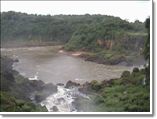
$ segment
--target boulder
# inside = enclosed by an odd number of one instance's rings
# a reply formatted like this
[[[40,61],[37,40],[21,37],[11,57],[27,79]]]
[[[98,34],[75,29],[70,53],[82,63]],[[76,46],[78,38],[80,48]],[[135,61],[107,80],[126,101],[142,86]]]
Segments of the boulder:
[[[36,94],[34,99],[35,99],[36,102],[39,103],[47,97],[42,93],[39,94]]]
[[[83,93],[86,94],[90,92],[91,90],[91,83],[87,82],[83,84],[83,86],[82,84],[78,90]]]
[[[50,83],[43,85],[42,89],[43,88],[42,90],[44,90],[52,92],[57,92],[57,86],[51,83]]]
[[[39,80],[29,80],[30,83],[31,81],[30,85],[31,83],[31,87],[32,87],[36,90],[40,90],[42,86],[43,87],[45,85],[43,81]]]
[[[64,86],[64,84],[62,83],[57,83],[57,86]]]
[[[47,83],[49,84],[44,84],[41,88],[40,86],[40,90],[37,90],[35,94],[34,98],[37,103],[39,103],[45,99],[50,95],[57,92],[57,86],[52,84],[53,83]]]
[[[65,88],[71,88],[80,86],[80,84],[75,82],[70,81],[69,80],[66,84]]]

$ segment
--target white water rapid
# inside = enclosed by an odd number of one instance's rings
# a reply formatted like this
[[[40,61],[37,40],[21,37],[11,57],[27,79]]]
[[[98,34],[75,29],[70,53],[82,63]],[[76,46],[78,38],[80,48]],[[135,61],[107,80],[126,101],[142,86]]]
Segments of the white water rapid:
[[[65,86],[58,86],[58,92],[54,94],[53,94],[48,97],[43,101],[41,103],[42,106],[46,106],[46,107],[50,113],[51,112],[54,111],[54,106],[56,110],[57,108],[57,111],[62,112],[76,112],[77,110],[73,105],[74,99],[75,101],[76,96],[80,96],[88,99],[90,98],[84,94],[80,93],[77,88],[68,89],[63,87]]]

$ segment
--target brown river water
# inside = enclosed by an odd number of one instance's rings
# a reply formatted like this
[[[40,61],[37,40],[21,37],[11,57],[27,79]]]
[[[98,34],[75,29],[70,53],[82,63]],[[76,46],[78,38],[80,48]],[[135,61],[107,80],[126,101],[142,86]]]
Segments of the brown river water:
[[[19,62],[15,63],[14,62],[13,68],[19,72],[22,75],[31,79],[38,79],[43,81],[46,83],[55,83],[53,84],[62,83],[66,84],[65,83],[70,80],[73,81],[81,83],[85,83],[87,81],[97,80],[100,81],[120,77],[121,73],[125,70],[132,70],[133,67],[114,65],[107,65],[99,64],[92,62],[88,61],[84,61],[83,59],[76,57],[67,55],[59,52],[59,50],[60,46],[45,46],[43,47],[35,47],[15,48],[11,48],[3,49],[2,47],[1,51],[2,55],[6,55],[19,60]]]

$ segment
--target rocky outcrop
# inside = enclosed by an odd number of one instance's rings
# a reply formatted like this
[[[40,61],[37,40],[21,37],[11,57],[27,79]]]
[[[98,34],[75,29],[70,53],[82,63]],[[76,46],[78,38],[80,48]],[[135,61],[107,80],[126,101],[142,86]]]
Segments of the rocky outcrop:
[[[83,93],[86,94],[90,92],[91,88],[91,83],[87,82],[83,84],[83,86],[82,84],[78,90]]]
[[[34,98],[32,98],[36,101],[35,102],[39,103],[45,99],[47,97],[52,94],[57,92],[57,86],[52,84],[53,83],[51,83],[47,84],[41,85],[40,89],[34,91],[36,92],[32,95],[34,95]]]
[[[92,83],[93,81],[89,82],[87,82],[81,85],[78,90],[82,93],[86,94],[90,94],[92,92],[94,92],[92,91],[96,89],[93,89],[93,84]],[[103,87],[111,86],[115,80],[118,80],[116,79],[112,79],[108,80],[103,80],[100,84],[100,85],[98,86]]]
[[[69,80],[66,84],[65,88],[71,88],[75,87],[80,86],[80,84],[75,82],[70,81]]]
[[[111,40],[105,40],[97,39],[97,43],[98,45],[107,49],[111,49],[113,45],[113,41]]]
[[[64,84],[62,83],[57,83],[57,86],[64,86]]]
[[[85,58],[84,57],[85,61],[90,61],[95,62],[99,64],[103,64],[114,65],[123,65],[128,66],[133,65],[127,61],[127,59],[123,56],[116,57],[112,59],[104,59],[100,58],[97,56],[84,56]]]

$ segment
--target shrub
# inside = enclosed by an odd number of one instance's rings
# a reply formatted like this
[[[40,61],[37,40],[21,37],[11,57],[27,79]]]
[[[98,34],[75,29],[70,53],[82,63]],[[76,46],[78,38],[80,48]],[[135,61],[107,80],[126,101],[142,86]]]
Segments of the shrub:
[[[91,82],[91,88],[96,91],[100,90],[101,89],[101,85],[98,81],[94,80]]]
[[[121,76],[121,78],[128,78],[130,76],[130,72],[128,71],[124,71]]]
[[[136,66],[133,70],[134,74],[135,73],[139,72],[139,70]]]
[[[38,111],[43,112],[47,111],[47,110],[46,108],[41,106],[42,105],[37,105],[31,102],[15,98],[15,97],[6,92],[2,92],[1,90],[0,95],[1,100],[0,111],[3,112],[40,112]]]

